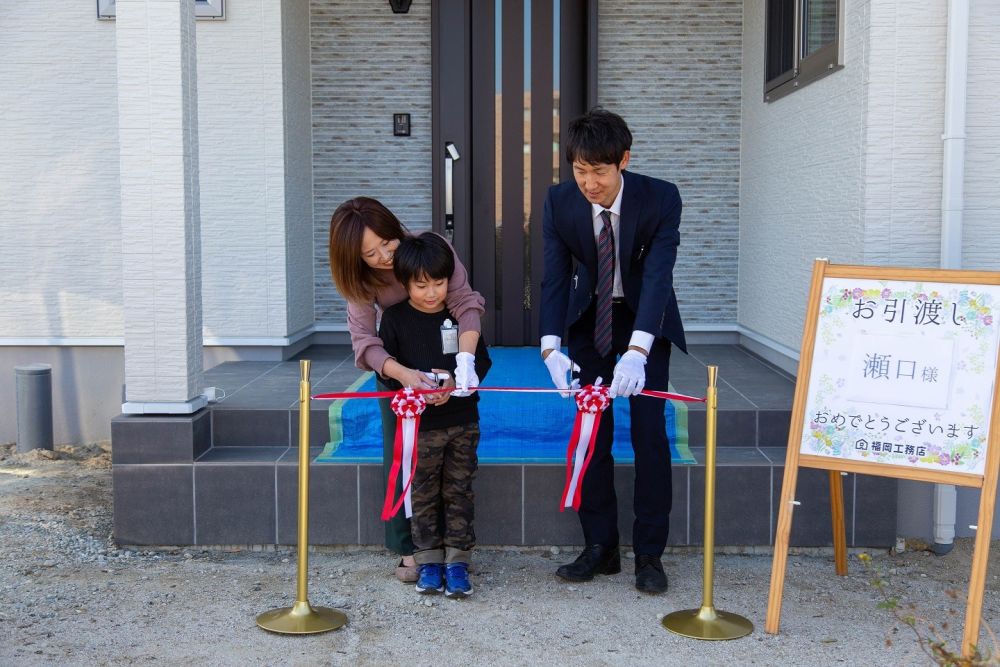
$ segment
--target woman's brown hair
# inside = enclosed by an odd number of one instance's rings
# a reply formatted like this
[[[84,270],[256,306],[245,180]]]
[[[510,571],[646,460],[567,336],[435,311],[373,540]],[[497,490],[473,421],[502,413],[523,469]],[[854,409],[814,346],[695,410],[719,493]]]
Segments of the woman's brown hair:
[[[368,266],[361,257],[362,238],[366,227],[385,240],[403,239],[408,232],[395,215],[378,200],[367,197],[357,197],[343,202],[333,213],[330,224],[329,241],[329,260],[332,278],[341,294],[349,301],[362,303],[373,301],[377,287],[388,284],[387,279]]]

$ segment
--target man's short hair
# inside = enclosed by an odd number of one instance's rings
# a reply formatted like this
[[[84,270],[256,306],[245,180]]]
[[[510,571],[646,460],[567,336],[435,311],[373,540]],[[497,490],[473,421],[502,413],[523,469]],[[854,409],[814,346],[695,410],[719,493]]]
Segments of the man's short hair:
[[[623,158],[626,151],[630,150],[632,142],[632,135],[625,121],[619,115],[596,106],[585,114],[571,121],[564,139],[566,160],[571,164],[578,160],[590,164],[619,164]]]
[[[425,232],[417,236],[409,236],[402,239],[394,254],[393,269],[395,277],[407,288],[411,282],[425,277],[432,280],[447,279],[451,277],[455,269],[454,255],[448,243],[440,236],[432,232]]]

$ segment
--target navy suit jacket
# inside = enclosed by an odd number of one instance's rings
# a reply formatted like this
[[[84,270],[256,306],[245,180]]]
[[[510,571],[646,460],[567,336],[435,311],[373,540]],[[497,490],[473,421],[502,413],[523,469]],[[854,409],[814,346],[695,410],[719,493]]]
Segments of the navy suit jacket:
[[[677,187],[671,183],[627,171],[623,173],[624,187],[619,226],[619,262],[625,299],[636,316],[634,329],[665,338],[686,353],[686,342],[673,285],[673,271],[677,252],[682,204]],[[556,335],[562,337],[566,328],[580,318],[590,305],[596,288],[597,252],[591,205],[580,191],[574,180],[549,187],[543,216],[544,266],[540,320],[540,335]]]

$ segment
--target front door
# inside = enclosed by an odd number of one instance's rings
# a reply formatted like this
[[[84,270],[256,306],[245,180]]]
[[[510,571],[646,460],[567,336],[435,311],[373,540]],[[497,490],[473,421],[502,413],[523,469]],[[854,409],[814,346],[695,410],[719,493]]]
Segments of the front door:
[[[485,296],[487,310],[482,329],[488,343],[495,345],[535,345],[538,341],[538,303],[542,273],[542,210],[547,187],[572,176],[563,158],[559,139],[569,121],[596,101],[596,0],[436,0],[432,7],[434,28],[432,33],[434,144],[434,228],[450,236],[469,272],[473,287]]]

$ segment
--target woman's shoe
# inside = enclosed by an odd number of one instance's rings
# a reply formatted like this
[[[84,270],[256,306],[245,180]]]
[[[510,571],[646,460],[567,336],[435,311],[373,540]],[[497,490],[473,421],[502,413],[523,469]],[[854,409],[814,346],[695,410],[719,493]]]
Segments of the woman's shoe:
[[[419,575],[416,565],[410,566],[405,565],[402,559],[401,559],[395,569],[395,576],[401,582],[410,584],[417,582]]]

